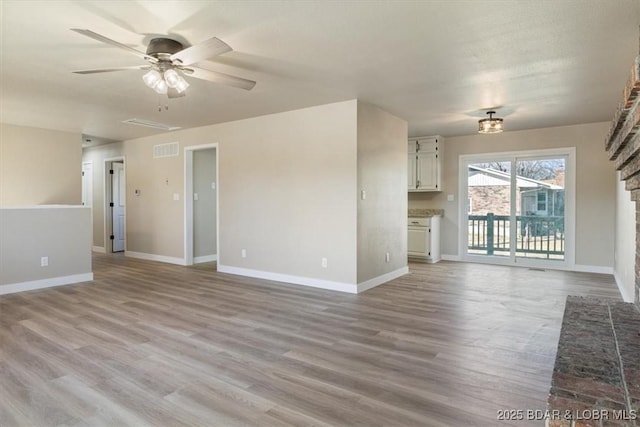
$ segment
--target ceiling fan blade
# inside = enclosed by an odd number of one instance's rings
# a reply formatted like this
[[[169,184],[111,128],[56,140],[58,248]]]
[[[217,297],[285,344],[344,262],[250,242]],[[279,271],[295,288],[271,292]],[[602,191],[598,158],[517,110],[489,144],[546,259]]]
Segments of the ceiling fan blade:
[[[190,67],[187,69],[182,69],[187,75],[209,81],[236,87],[247,90],[251,90],[255,86],[256,82],[254,81],[226,74],[194,67]]]
[[[231,47],[221,40],[215,37],[213,37],[205,41],[184,49],[170,56],[171,61],[179,61],[183,65],[188,65],[216,56],[231,51]]]
[[[131,70],[146,70],[152,67],[147,65],[148,66],[142,65],[144,66],[131,66],[119,67],[100,69],[78,70],[71,72],[78,74],[90,74],[110,72],[118,71]]]
[[[150,61],[154,63],[158,60],[155,58],[150,56],[143,52],[128,46],[106,37],[87,29],[78,29],[72,28],[71,30],[80,34],[84,35],[93,39],[119,48],[127,51],[145,60]]]

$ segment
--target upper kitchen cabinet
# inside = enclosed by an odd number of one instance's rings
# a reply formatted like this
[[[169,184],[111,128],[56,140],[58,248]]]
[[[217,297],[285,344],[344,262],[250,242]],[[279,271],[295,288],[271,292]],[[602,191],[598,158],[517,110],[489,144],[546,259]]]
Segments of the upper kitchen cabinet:
[[[441,176],[443,145],[444,138],[440,136],[410,138],[408,142],[408,190],[413,192],[418,191],[441,191]]]

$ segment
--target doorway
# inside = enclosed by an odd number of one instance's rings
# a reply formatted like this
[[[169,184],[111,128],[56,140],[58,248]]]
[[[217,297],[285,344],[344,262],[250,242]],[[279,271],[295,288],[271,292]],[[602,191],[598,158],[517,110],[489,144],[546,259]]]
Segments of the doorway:
[[[567,269],[574,266],[575,195],[575,148],[460,156],[460,168],[461,200],[465,205],[460,205],[461,219],[461,245],[463,257],[465,261],[513,265],[522,265],[534,267]]]
[[[192,147],[185,147],[185,265],[191,265],[199,263],[217,261],[219,257],[218,247],[218,214],[219,210],[218,163],[218,148],[217,143]]]
[[[105,162],[105,215],[105,248],[106,252],[111,253],[124,252],[126,249],[126,181],[125,164],[123,158],[105,159]]]

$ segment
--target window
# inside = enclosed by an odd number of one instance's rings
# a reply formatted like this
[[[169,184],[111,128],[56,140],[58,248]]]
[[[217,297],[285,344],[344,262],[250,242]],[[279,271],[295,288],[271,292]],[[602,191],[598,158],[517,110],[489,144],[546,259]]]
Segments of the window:
[[[542,191],[537,193],[537,211],[540,212],[546,212],[547,208],[547,196],[546,191]]]

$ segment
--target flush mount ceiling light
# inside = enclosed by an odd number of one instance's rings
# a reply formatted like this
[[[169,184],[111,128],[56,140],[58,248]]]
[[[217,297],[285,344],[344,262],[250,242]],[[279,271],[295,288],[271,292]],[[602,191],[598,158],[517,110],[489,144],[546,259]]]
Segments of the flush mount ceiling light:
[[[497,112],[493,111],[489,111],[485,114],[489,114],[489,118],[479,120],[479,126],[478,133],[484,134],[488,134],[499,133],[503,132],[503,118],[494,118],[493,115]]]

